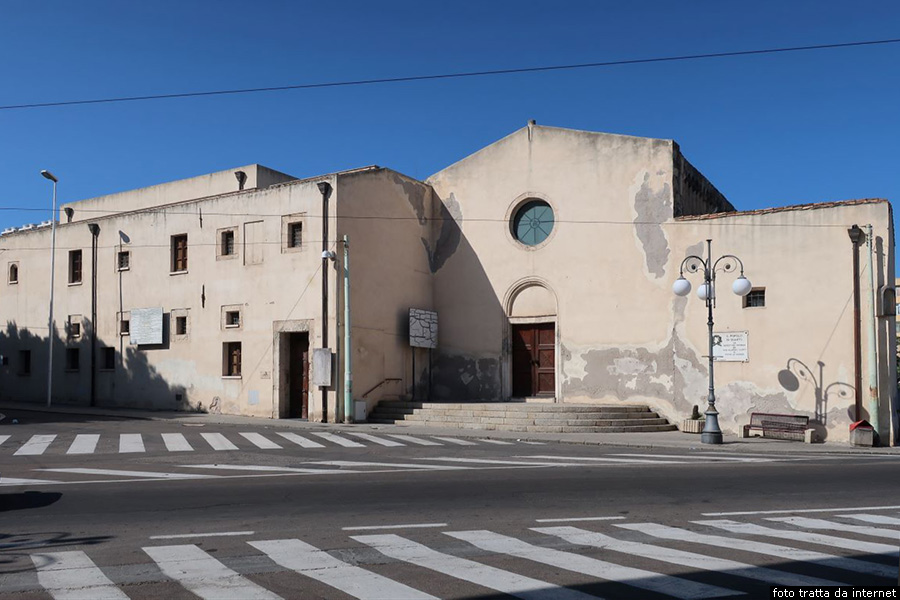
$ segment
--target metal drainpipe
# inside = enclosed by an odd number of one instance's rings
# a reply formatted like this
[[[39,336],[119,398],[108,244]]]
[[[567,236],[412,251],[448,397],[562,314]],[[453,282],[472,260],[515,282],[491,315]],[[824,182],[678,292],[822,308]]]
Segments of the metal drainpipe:
[[[98,238],[100,231],[99,225],[91,222],[89,229],[92,235],[92,285],[91,328],[90,351],[91,355],[90,392],[90,407],[96,406],[96,374],[97,370],[96,363],[97,319],[97,277],[98,255]]]
[[[860,322],[861,318],[860,301],[859,268],[859,246],[863,233],[859,226],[855,224],[847,230],[853,246],[852,262],[854,315],[853,314],[854,356],[854,376],[855,420],[862,420],[862,387],[861,364],[861,337]]]
[[[344,262],[343,266],[344,282],[344,346],[343,350],[344,354],[344,423],[354,423],[352,395],[352,376],[350,343],[351,339],[351,317],[350,284],[349,246],[348,235],[343,235],[343,254]]]
[[[866,316],[869,333],[868,354],[869,391],[868,395],[867,406],[871,424],[877,436],[879,432],[879,424],[878,407],[879,401],[878,378],[877,350],[876,345],[877,332],[875,315],[876,305],[874,296],[875,292],[873,264],[873,228],[870,223],[866,226],[867,248],[867,263],[869,274],[869,289],[867,295],[867,305]]]
[[[321,182],[316,185],[322,195],[322,317],[322,348],[329,348],[328,327],[328,249],[329,227],[328,201],[332,186],[327,182]],[[328,386],[321,386],[322,398],[322,422],[328,422]]]

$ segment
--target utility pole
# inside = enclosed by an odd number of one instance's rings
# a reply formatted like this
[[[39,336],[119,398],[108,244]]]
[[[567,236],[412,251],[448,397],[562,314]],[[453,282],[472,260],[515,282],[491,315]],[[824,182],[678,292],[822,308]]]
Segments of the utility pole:
[[[344,316],[344,342],[343,346],[344,358],[344,423],[354,423],[352,393],[352,368],[351,363],[352,359],[351,346],[351,316],[350,283],[349,246],[348,235],[343,235],[343,250]]]

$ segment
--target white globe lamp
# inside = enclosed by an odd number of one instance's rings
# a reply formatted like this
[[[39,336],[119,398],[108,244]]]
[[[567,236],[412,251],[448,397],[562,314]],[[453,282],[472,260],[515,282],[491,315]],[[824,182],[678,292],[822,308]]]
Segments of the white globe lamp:
[[[742,297],[747,295],[751,291],[752,285],[750,281],[742,275],[733,281],[732,289],[735,294]]]
[[[675,295],[683,297],[686,296],[690,293],[691,289],[691,282],[682,276],[675,280],[672,288]]]
[[[705,301],[711,296],[710,291],[710,286],[705,283],[697,287],[697,295],[699,299]]]

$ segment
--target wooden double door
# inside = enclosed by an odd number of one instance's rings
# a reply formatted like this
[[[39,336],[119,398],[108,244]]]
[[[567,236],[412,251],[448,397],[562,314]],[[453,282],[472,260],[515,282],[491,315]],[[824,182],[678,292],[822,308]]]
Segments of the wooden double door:
[[[518,398],[541,396],[555,396],[555,323],[537,323],[535,324],[512,324],[512,396]]]

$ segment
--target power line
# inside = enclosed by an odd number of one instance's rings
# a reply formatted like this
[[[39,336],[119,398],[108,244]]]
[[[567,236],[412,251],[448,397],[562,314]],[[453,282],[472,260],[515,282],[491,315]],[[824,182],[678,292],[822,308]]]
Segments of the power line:
[[[45,102],[0,106],[0,110],[13,110],[96,104],[117,103],[185,98],[315,89],[452,79],[571,70],[704,59],[759,55],[891,44],[900,43],[900,38],[888,39],[750,50],[621,60],[557,65],[460,72],[423,75],[312,83],[251,88],[223,89],[217,90],[87,99],[79,100]]]

